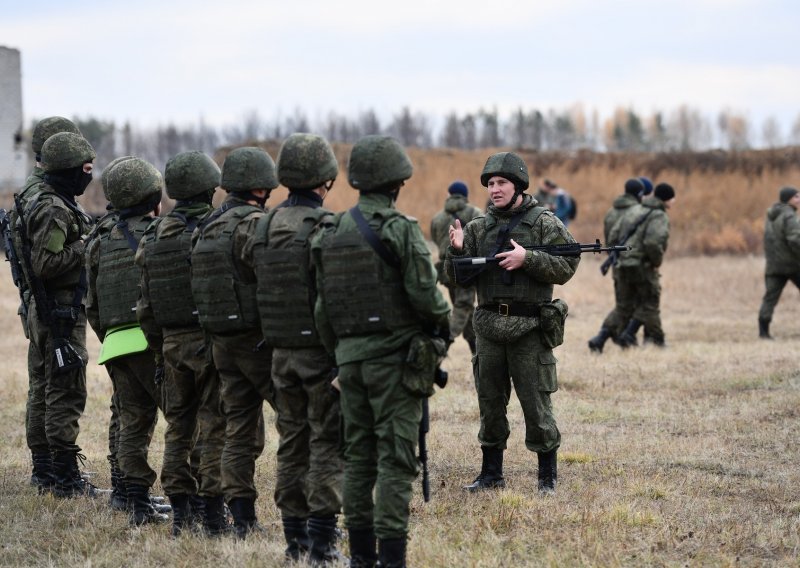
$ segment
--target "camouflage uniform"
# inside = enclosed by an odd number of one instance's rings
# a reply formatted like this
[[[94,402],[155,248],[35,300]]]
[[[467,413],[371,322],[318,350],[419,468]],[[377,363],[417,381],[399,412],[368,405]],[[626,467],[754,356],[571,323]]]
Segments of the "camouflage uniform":
[[[51,477],[46,486],[53,486],[57,496],[70,496],[84,493],[94,496],[94,488],[80,478],[77,460],[80,449],[76,442],[79,431],[79,419],[83,412],[87,396],[85,366],[88,356],[85,345],[86,321],[83,302],[85,292],[84,247],[82,236],[89,232],[92,220],[74,200],[74,196],[81,194],[91,178],[90,174],[82,174],[82,164],[93,160],[94,152],[89,144],[77,134],[62,132],[49,137],[43,146],[46,175],[45,182],[38,187],[38,193],[29,198],[23,212],[27,229],[26,237],[31,246],[29,284],[34,279],[39,279],[50,306],[40,306],[34,298],[30,303],[27,323],[30,335],[29,369],[33,370],[29,395],[28,432],[38,451],[52,455],[53,465]],[[57,372],[54,354],[65,338],[82,362],[65,372]],[[42,422],[46,439],[46,448],[40,438]],[[56,308],[62,314],[72,313],[66,319],[56,316]],[[52,317],[52,328],[42,318]],[[70,180],[65,180],[61,172],[69,172]],[[65,163],[66,156],[72,156],[70,163]],[[33,383],[42,377],[44,384]],[[73,174],[82,175],[80,181]],[[39,314],[44,309],[49,314]]]
[[[786,202],[781,201],[772,205],[766,215],[764,239],[764,247],[766,260],[765,277],[766,291],[761,304],[759,312],[760,333],[761,337],[769,338],[769,327],[775,307],[787,282],[791,281],[800,289],[800,224],[795,207]]]
[[[480,428],[478,436],[484,457],[482,471],[474,483],[466,488],[471,491],[504,485],[502,474],[502,454],[511,430],[506,416],[512,382],[523,410],[526,425],[525,446],[539,456],[539,489],[555,489],[556,452],[561,442],[549,395],[557,390],[556,360],[543,332],[541,308],[551,303],[554,284],[564,284],[574,275],[580,257],[558,257],[535,251],[526,251],[524,266],[514,271],[507,271],[492,263],[477,279],[478,305],[473,319],[477,338],[477,356],[472,360],[480,412]],[[512,153],[501,153],[489,157],[481,178],[483,186],[495,175],[514,182],[515,192],[510,204],[522,195],[521,204],[507,211],[491,205],[484,216],[479,217],[464,229],[463,249],[448,248],[446,267],[451,278],[455,278],[452,259],[463,257],[486,257],[492,254],[498,241],[498,234],[512,228],[503,242],[510,243],[511,238],[522,247],[576,242],[565,227],[549,210],[538,206],[535,199],[521,192],[527,188],[527,170],[522,159]]]
[[[431,238],[438,248],[439,255],[436,267],[439,281],[447,287],[452,306],[450,329],[453,338],[463,333],[464,338],[470,346],[471,351],[475,353],[475,335],[472,322],[475,300],[475,287],[464,288],[453,284],[447,280],[444,270],[444,261],[449,241],[449,228],[457,218],[463,227],[473,219],[481,214],[480,209],[469,204],[465,196],[455,194],[448,196],[445,202],[444,210],[436,214],[432,219],[430,229]]]
[[[259,323],[252,256],[245,254],[245,246],[264,213],[263,208],[249,203],[257,198],[247,189],[273,189],[277,184],[273,160],[262,150],[255,148],[239,148],[229,154],[223,166],[221,186],[230,193],[219,208],[196,229],[191,259],[192,273],[192,294],[198,308],[201,325],[211,338],[213,359],[220,377],[220,398],[226,422],[225,440],[221,460],[222,491],[234,517],[234,527],[239,537],[243,538],[256,527],[255,503],[258,493],[254,483],[255,461],[262,453],[265,442],[263,411],[264,400],[274,407],[274,392],[270,371],[272,360],[271,349],[264,345]],[[259,176],[251,178],[251,165],[256,162],[261,163]],[[234,183],[229,177],[238,165],[241,170]]]
[[[191,515],[203,512],[205,528],[213,535],[225,529],[220,466],[225,433],[225,420],[220,407],[219,376],[213,362],[211,345],[199,325],[196,306],[191,296],[190,264],[192,230],[212,212],[211,198],[219,180],[219,169],[210,158],[199,152],[187,152],[176,156],[168,162],[165,171],[167,194],[178,201],[171,213],[156,220],[147,230],[136,255],[136,261],[142,270],[137,316],[150,348],[164,367],[163,410],[167,423],[161,481],[173,507],[173,536],[191,525]],[[196,443],[202,450],[198,465],[193,469],[190,457]],[[203,506],[196,499],[196,495],[202,496]]]
[[[273,348],[272,379],[275,390],[276,425],[280,437],[277,454],[275,502],[280,511],[287,545],[286,558],[296,560],[309,550],[311,562],[333,561],[338,558],[335,547],[337,516],[341,510],[341,490],[343,465],[339,453],[339,402],[337,393],[331,386],[335,363],[321,343],[314,327],[315,282],[310,267],[310,241],[322,218],[332,214],[322,207],[323,196],[338,173],[338,163],[328,142],[320,136],[295,132],[281,146],[277,162],[278,180],[290,190],[289,197],[261,219],[250,242],[247,255],[253,258],[257,283],[257,294],[261,327],[265,341]]]
[[[376,534],[383,565],[404,565],[406,536],[413,481],[418,472],[416,452],[423,394],[412,392],[408,380],[414,376],[413,361],[408,361],[412,339],[421,337],[424,328],[448,328],[449,306],[436,287],[436,275],[425,240],[415,220],[404,216],[394,208],[395,188],[411,175],[412,167],[401,146],[389,137],[367,136],[355,144],[349,160],[349,184],[361,192],[357,207],[383,244],[397,257],[398,267],[387,264],[361,235],[351,212],[338,214],[313,240],[312,255],[317,277],[316,323],[321,339],[338,364],[343,424],[345,471],[343,500],[346,523],[349,530],[353,564],[374,562]],[[428,370],[432,386],[434,368]]]

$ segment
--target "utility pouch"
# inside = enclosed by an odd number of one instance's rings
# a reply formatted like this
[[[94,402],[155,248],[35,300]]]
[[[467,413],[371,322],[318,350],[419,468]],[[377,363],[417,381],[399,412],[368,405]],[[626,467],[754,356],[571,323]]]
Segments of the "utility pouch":
[[[403,371],[402,383],[407,392],[415,397],[423,398],[431,396],[434,391],[434,382],[436,378],[436,370],[446,354],[447,347],[445,341],[440,338],[432,338],[422,334],[417,334],[411,340]]]
[[[568,305],[562,300],[556,299],[540,305],[540,313],[539,317],[542,342],[546,348],[552,349],[562,344],[564,339],[564,335],[565,321],[568,314]]]
[[[60,375],[65,374],[75,369],[85,367],[87,363],[70,343],[69,338],[80,314],[78,307],[60,305],[53,308],[50,313],[51,323],[51,332],[53,336],[53,375]]]

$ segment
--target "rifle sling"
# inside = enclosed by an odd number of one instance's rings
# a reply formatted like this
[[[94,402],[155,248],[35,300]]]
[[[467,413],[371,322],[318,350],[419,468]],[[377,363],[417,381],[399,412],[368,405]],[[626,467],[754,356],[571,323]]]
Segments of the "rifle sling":
[[[357,206],[348,210],[355,222],[359,231],[373,249],[380,257],[385,262],[390,266],[399,270],[401,267],[401,261],[399,257],[386,247],[375,232],[369,225]]]

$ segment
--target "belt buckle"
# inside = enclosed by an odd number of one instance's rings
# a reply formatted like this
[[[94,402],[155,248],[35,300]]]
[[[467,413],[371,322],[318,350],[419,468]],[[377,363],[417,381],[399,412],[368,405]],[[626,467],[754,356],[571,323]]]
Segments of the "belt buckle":
[[[501,316],[505,316],[506,318],[509,314],[509,304],[504,304],[502,303],[498,305],[498,314]]]

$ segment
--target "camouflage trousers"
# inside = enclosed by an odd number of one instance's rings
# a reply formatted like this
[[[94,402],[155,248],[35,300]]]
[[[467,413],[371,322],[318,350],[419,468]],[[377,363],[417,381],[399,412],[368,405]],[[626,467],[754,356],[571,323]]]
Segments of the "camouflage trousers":
[[[766,291],[763,298],[759,312],[759,319],[770,322],[777,304],[784,288],[790,280],[800,290],[800,273],[794,274],[765,274],[765,283]]]
[[[422,399],[411,395],[402,385],[404,365],[408,349],[404,348],[384,356],[342,365],[339,369],[345,462],[343,504],[346,527],[351,528],[374,527],[377,538],[384,539],[404,537],[407,533],[412,486],[419,469],[416,453],[420,420],[422,415]]]
[[[660,311],[660,302],[661,294],[660,275],[657,269],[645,267],[642,270],[642,280],[639,286],[636,304],[632,317],[643,324],[645,340],[654,340],[658,342],[663,342],[665,337],[661,322]]]
[[[161,400],[160,390],[154,382],[155,364],[152,354],[149,350],[116,358],[106,363],[106,367],[113,383],[119,416],[119,426],[117,458],[125,484],[151,487],[157,479],[156,473],[148,463],[149,448],[157,418],[157,413]]]
[[[238,498],[255,499],[258,495],[254,482],[255,462],[263,451],[265,440],[263,404],[266,400],[274,409],[274,393],[271,377],[272,349],[265,347],[260,349],[256,347],[262,339],[260,330],[238,334],[213,336],[213,359],[220,377],[220,395],[223,413],[226,421],[224,446],[221,459],[221,472],[222,492],[227,500]]]
[[[207,342],[202,331],[198,330],[176,333],[164,332],[163,353],[165,368],[164,382],[162,386],[163,410],[167,424],[164,446],[164,459],[161,475],[161,482],[166,495],[197,494],[210,497],[222,495],[220,466],[225,437],[225,420],[221,411],[219,391],[219,376],[212,360],[211,346]],[[192,449],[197,443],[202,449],[199,468],[193,472],[190,461]]]
[[[507,415],[507,407],[510,399],[512,383],[523,412],[526,430],[525,443],[528,450],[535,452],[548,452],[560,447],[560,433],[557,427],[549,394],[557,390],[556,359],[551,351],[542,345],[539,331],[535,329],[511,343],[501,343],[493,341],[479,334],[477,338],[477,354],[473,361],[473,369],[480,413],[480,427],[478,437],[481,446],[505,450],[510,431]]]
[[[272,364],[272,378],[275,389],[276,424],[280,439],[277,454],[277,475],[274,501],[284,517],[329,517],[341,511],[343,466],[339,451],[340,416],[338,395],[331,385],[333,361],[322,347],[292,349],[274,348]]]
[[[448,286],[449,295],[452,305],[452,310],[450,318],[450,331],[453,339],[462,334],[465,340],[469,342],[475,340],[475,334],[472,324],[472,319],[475,307],[475,302],[476,292],[474,287],[467,288],[463,288],[459,286]]]
[[[641,269],[637,267],[614,267],[613,271],[615,302],[615,307],[606,317],[601,326],[609,330],[611,338],[617,338],[622,332],[633,315],[636,307],[638,291],[642,281]]]
[[[28,445],[32,452],[40,453],[55,452],[77,452],[81,449],[76,443],[79,432],[79,420],[84,410],[87,397],[85,366],[63,374],[53,375],[54,355],[53,338],[49,328],[39,321],[35,302],[31,302],[28,317],[30,340],[28,353],[29,389],[26,410],[26,436]],[[70,343],[84,360],[89,360],[86,348],[86,316],[81,309],[81,314],[70,335]]]

